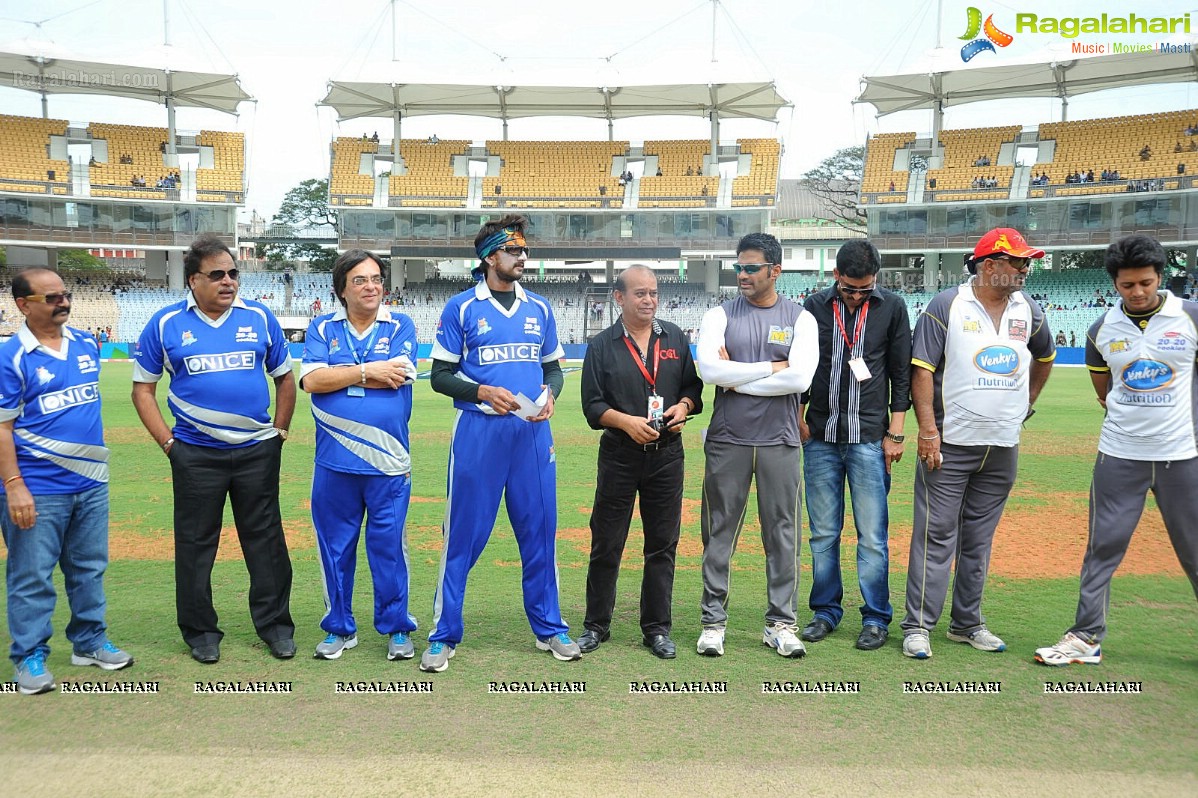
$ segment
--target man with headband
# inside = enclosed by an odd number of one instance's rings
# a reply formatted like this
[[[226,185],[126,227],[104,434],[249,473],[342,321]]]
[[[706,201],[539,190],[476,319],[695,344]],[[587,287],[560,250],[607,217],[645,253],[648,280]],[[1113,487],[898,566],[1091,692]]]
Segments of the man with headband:
[[[453,398],[458,411],[451,436],[444,541],[434,604],[433,628],[419,668],[427,672],[445,671],[463,637],[463,605],[467,576],[488,541],[503,496],[520,552],[525,611],[536,638],[536,647],[565,662],[582,657],[561,616],[556,567],[556,463],[549,421],[564,378],[558,361],[564,356],[549,302],[519,285],[528,255],[524,217],[513,215],[482,225],[474,244],[480,262],[473,272],[479,284],[450,299],[439,320],[433,351],[432,389]]]

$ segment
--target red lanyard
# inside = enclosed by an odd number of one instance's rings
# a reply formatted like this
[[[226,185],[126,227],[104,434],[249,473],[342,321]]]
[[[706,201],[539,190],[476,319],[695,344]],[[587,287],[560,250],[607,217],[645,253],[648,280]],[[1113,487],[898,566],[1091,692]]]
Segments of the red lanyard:
[[[855,327],[854,336],[852,340],[849,339],[840,312],[838,299],[833,302],[833,309],[834,317],[846,345],[851,353],[860,337],[863,327],[864,327],[869,306],[868,301],[862,303]]]
[[[651,390],[655,392],[655,385],[658,369],[660,349],[660,337],[654,342],[653,353],[653,372],[651,376],[647,369],[646,365],[637,349],[627,335],[625,335],[624,341],[633,358],[641,372],[649,384]]]

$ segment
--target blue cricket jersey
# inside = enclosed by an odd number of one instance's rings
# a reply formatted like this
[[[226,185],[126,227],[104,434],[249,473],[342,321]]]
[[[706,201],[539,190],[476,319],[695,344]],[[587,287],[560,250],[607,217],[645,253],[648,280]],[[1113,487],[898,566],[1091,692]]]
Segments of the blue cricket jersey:
[[[12,421],[17,463],[26,486],[32,495],[73,494],[94,488],[109,481],[108,450],[104,444],[98,383],[100,366],[98,345],[91,333],[63,326],[63,349],[58,352],[41,345],[24,323],[16,335],[0,348],[0,421]]]
[[[405,474],[411,471],[408,426],[412,409],[413,387],[409,384],[396,389],[363,388],[355,385],[332,392],[311,394],[312,412],[316,422],[316,464],[337,472],[391,476]],[[314,371],[325,368],[352,368],[358,374],[360,364],[375,361],[397,360],[405,357],[414,364],[417,356],[416,328],[409,316],[380,307],[374,325],[359,336],[348,321],[344,307],[313,319],[308,328],[301,370],[301,380]]]
[[[514,395],[521,393],[534,401],[541,394],[544,381],[543,363],[559,360],[565,355],[558,338],[555,320],[547,300],[523,288],[519,282],[514,283],[516,299],[511,308],[506,310],[494,299],[484,280],[449,300],[439,320],[432,354],[432,358],[459,364],[458,376],[467,381],[506,388]],[[455,399],[455,407],[466,411],[494,414],[492,408],[484,403],[472,404]]]
[[[157,312],[145,327],[135,349],[133,382],[152,383],[160,380],[165,369],[171,376],[167,401],[176,422],[171,434],[185,443],[216,448],[240,448],[277,436],[270,418],[270,390],[263,370],[273,378],[289,373],[292,366],[283,332],[275,316],[262,304],[238,298],[220,318],[213,320],[202,312],[191,295]]]

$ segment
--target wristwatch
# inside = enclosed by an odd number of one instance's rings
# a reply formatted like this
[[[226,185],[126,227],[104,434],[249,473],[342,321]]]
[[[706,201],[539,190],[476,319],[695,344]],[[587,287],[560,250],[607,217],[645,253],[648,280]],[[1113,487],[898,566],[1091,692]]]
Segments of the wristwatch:
[[[886,438],[887,438],[896,443],[903,443],[905,439],[905,435],[892,433],[888,430],[885,434]]]

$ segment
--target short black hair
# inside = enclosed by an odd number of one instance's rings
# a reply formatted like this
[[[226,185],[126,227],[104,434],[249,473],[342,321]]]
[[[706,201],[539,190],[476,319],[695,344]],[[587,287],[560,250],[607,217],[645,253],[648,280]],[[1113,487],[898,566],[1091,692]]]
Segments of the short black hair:
[[[839,275],[853,279],[859,279],[874,276],[880,271],[881,266],[880,255],[876,247],[868,239],[856,239],[845,243],[838,251],[836,257],[836,267]]]
[[[44,267],[29,267],[20,270],[13,275],[11,279],[11,283],[12,295],[14,299],[25,297],[33,293],[29,280],[29,276],[37,272],[45,272],[57,275],[57,271]]]
[[[647,272],[656,279],[656,275],[651,268],[643,264],[632,264],[620,272],[616,278],[614,284],[614,291],[618,291],[622,293],[626,292],[626,284],[624,277],[628,272],[636,270]]]
[[[184,274],[185,282],[189,282],[190,278],[199,272],[202,261],[206,258],[224,253],[229,255],[236,262],[234,255],[227,245],[215,234],[205,234],[193,242],[184,254]]]
[[[343,306],[346,306],[346,301],[342,295],[346,288],[348,279],[347,274],[366,260],[372,260],[378,265],[385,285],[388,271],[385,262],[378,256],[363,249],[351,249],[339,256],[333,265],[332,276],[334,294]]]
[[[750,233],[741,238],[737,246],[736,252],[738,256],[746,250],[756,250],[761,252],[768,263],[778,265],[782,263],[782,250],[780,242],[773,235],[766,233]]]
[[[1125,268],[1139,268],[1149,266],[1153,267],[1159,277],[1163,276],[1168,257],[1158,241],[1146,235],[1140,234],[1131,234],[1109,245],[1104,258],[1104,264],[1109,276],[1114,280],[1118,278],[1118,272]]]

